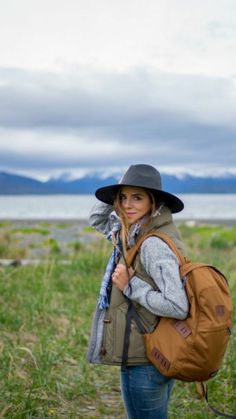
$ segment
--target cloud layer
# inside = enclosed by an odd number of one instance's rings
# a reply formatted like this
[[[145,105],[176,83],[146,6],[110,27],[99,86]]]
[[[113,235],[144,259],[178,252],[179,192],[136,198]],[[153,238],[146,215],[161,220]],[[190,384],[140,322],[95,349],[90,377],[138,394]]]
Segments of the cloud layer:
[[[236,144],[235,140],[236,128],[235,112],[236,108],[236,86],[234,78],[220,78],[162,73],[150,68],[135,68],[127,72],[117,73],[99,72],[83,66],[66,73],[34,71],[13,68],[0,68],[0,94],[1,100],[0,123],[0,148],[2,168],[12,170],[35,169],[39,171],[62,170],[76,170],[76,168],[115,167],[125,166],[133,162],[143,161],[160,166],[180,166],[188,168],[198,166],[223,167],[228,168],[235,165]]]

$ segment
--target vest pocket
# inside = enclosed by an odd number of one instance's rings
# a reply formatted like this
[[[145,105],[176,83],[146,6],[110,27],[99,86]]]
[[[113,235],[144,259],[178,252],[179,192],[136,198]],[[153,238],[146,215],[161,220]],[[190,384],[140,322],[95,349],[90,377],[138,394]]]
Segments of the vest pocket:
[[[146,333],[152,333],[156,327],[159,321],[159,317],[150,312],[144,307],[138,304],[136,304],[135,307],[141,321],[146,331]]]
[[[125,301],[118,306],[109,307],[106,313],[104,321],[104,325],[101,355],[104,363],[120,365],[122,359],[126,321],[126,317],[128,306],[127,302]],[[131,329],[129,342],[128,359],[127,363],[130,365],[147,362],[144,340],[144,335],[141,334],[134,320],[131,321]],[[139,305],[136,305],[137,312],[143,325],[147,332],[152,332],[157,323],[157,317]]]

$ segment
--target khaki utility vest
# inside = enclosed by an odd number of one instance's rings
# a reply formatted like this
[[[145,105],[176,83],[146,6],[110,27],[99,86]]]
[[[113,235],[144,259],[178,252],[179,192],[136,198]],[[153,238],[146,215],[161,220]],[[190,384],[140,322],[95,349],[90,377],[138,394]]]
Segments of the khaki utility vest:
[[[110,305],[106,312],[104,320],[104,327],[101,354],[102,363],[116,365],[121,365],[124,337],[126,322],[126,315],[128,306],[126,298],[120,290],[114,284],[112,287]],[[143,228],[138,238],[142,235],[152,231],[158,230],[159,232],[163,232],[169,235],[175,243],[179,250],[184,253],[184,247],[177,229],[173,223],[171,211],[165,206],[160,215],[156,216],[149,225]],[[136,324],[132,320],[128,356],[127,365],[140,365],[150,363],[146,357],[143,335],[139,331]],[[158,317],[136,302],[133,303],[147,333],[151,333],[154,329],[158,321]],[[155,289],[158,288],[150,276],[146,272],[142,266],[139,253],[132,264],[136,275],[140,278],[148,283]]]

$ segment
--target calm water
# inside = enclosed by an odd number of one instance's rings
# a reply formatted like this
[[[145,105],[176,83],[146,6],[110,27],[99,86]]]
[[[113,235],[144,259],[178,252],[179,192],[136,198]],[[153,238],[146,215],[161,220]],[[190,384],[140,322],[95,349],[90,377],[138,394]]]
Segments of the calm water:
[[[89,211],[95,202],[94,196],[90,195],[49,195],[44,196],[23,195],[19,196],[0,196],[0,219],[29,219],[27,220],[42,219],[48,220],[63,219],[67,220],[74,219],[83,220],[88,218]],[[177,195],[185,202],[185,209],[181,213],[174,215],[175,220],[184,219],[188,219],[192,220],[197,219],[222,220],[236,220],[236,194],[214,194],[210,195],[200,194],[189,194],[181,195]]]

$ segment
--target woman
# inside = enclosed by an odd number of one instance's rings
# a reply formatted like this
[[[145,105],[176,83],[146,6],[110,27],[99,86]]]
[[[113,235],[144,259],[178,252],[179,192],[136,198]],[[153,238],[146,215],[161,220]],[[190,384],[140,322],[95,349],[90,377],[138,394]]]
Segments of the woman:
[[[184,287],[180,280],[178,260],[167,244],[157,237],[149,237],[144,240],[131,268],[127,269],[126,260],[132,247],[142,235],[153,231],[164,232],[172,238],[179,249],[184,253],[184,248],[177,230],[172,220],[172,214],[183,210],[183,202],[175,196],[162,190],[160,173],[153,167],[146,164],[131,165],[118,184],[104,187],[96,190],[96,197],[103,203],[97,203],[91,212],[90,219],[91,225],[111,239],[114,245],[114,251],[108,263],[101,287],[98,305],[96,310],[88,353],[88,362],[115,365],[122,365],[121,372],[121,388],[124,403],[128,419],[162,419],[167,418],[169,395],[175,381],[165,377],[150,363],[146,357],[143,337],[136,321],[132,319],[129,341],[124,340],[128,307],[134,307],[143,328],[148,333],[153,331],[160,316],[182,319],[186,318],[188,311],[188,303]]]

